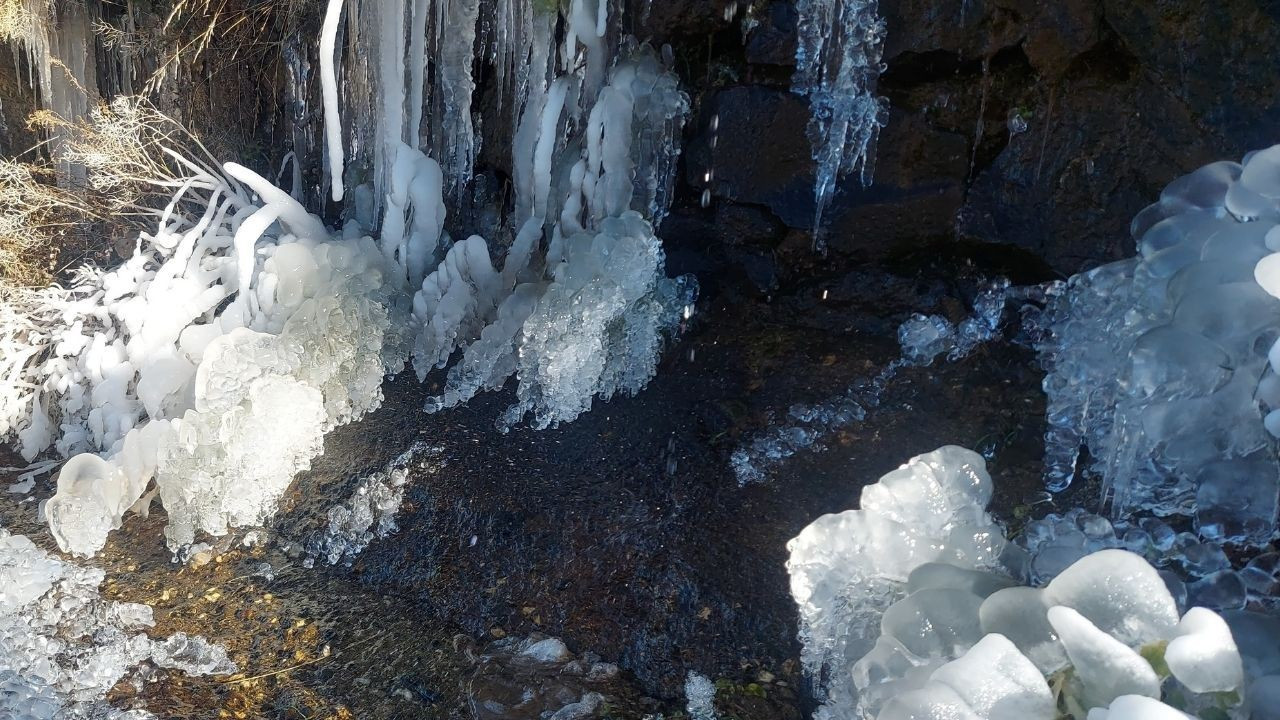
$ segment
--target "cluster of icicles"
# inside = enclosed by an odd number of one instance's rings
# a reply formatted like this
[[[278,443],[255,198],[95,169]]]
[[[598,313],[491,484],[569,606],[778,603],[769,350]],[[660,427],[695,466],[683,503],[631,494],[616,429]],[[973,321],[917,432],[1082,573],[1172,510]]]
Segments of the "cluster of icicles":
[[[442,392],[427,403],[430,410],[449,407],[517,378],[517,402],[498,422],[504,429],[531,415],[538,428],[574,419],[597,398],[636,392],[652,378],[663,342],[689,312],[697,289],[692,278],[668,279],[653,223],[666,209],[688,99],[656,53],[621,37],[602,4],[573,2],[562,19],[570,30],[562,45],[550,40],[558,15],[520,3],[509,63],[522,69],[509,101],[520,109],[511,148],[516,207],[494,243],[475,235],[454,242],[445,230],[447,196],[465,187],[473,160],[470,100],[473,34],[453,30],[476,26],[473,3],[352,3],[347,13],[350,44],[372,43],[377,65],[338,72],[331,63],[344,9],[339,0],[329,6],[320,41],[332,197],[349,197],[347,224],[336,233],[304,209],[298,183],[287,193],[243,166],[203,164],[169,153],[182,178],[154,233],[140,236],[134,256],[110,272],[85,267],[70,288],[7,292],[0,309],[0,433],[15,440],[27,459],[49,449],[70,457],[43,512],[61,548],[82,555],[97,553],[130,508],[144,513],[156,493],[167,511],[170,547],[267,520],[289,483],[321,450],[324,433],[379,406],[383,375],[403,369],[411,353],[419,376],[448,366]],[[375,75],[377,138],[372,179],[345,193],[338,80],[360,70]],[[418,133],[425,107],[440,109],[432,118],[449,150],[443,164],[422,151]],[[434,99],[424,98],[425,24],[434,11],[437,26]],[[370,32],[371,15],[385,32]],[[498,267],[494,248],[506,249]]]

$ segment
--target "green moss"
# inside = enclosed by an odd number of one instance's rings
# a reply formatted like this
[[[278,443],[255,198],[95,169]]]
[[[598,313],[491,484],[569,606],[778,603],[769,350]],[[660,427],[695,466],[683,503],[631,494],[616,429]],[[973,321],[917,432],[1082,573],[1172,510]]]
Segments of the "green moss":
[[[1165,652],[1168,644],[1167,641],[1161,641],[1144,646],[1139,649],[1139,653],[1151,666],[1159,678],[1163,680],[1172,674],[1164,659]]]

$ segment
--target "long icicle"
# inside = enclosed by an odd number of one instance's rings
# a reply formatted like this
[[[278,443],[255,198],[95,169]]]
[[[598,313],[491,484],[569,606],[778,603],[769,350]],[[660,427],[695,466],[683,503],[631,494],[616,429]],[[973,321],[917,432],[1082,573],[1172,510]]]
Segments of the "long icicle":
[[[335,48],[337,31],[343,8],[343,0],[329,0],[321,31],[320,42],[321,81],[325,116],[325,130],[331,186],[331,197],[334,202],[340,202],[344,196],[343,180],[344,150],[342,142],[342,129],[338,105],[338,91],[335,66]]]

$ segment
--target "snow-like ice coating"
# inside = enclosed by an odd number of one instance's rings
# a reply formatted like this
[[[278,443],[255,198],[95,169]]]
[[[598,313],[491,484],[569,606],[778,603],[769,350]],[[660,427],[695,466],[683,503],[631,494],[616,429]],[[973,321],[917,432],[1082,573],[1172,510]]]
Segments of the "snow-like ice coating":
[[[104,577],[103,571],[65,562],[37,547],[27,537],[0,530],[0,717],[39,720],[79,717],[142,720],[153,717],[143,709],[123,710],[111,706],[104,700],[108,691],[137,667],[148,661],[159,667],[181,670],[189,675],[234,673],[236,668],[222,648],[199,637],[180,633],[163,640],[152,640],[142,630],[153,625],[152,609],[147,605],[109,601],[97,594]]]
[[[1198,606],[1181,615],[1162,575],[1138,554],[1116,548],[1084,554],[1042,588],[1019,587],[1000,564],[1017,558],[983,510],[992,488],[980,455],[950,446],[917,458],[863,490],[861,509],[820,517],[790,543],[792,591],[802,617],[803,658],[824,696],[816,717],[897,720],[936,718],[1054,720],[1060,702],[1076,717],[1178,717],[1171,703],[1206,717],[1249,717],[1253,697],[1270,697],[1280,656],[1272,645],[1280,636],[1272,618],[1238,611],[1224,616]],[[1236,646],[1242,631],[1250,640]]]
[[[1197,531],[1209,540],[1262,544],[1275,533],[1280,482],[1280,467],[1274,435],[1280,431],[1280,304],[1275,297],[1280,291],[1280,211],[1276,183],[1280,146],[1249,154],[1242,163],[1216,162],[1169,183],[1158,201],[1135,216],[1131,228],[1138,247],[1138,257],[1106,265],[1070,279],[1066,293],[1047,310],[1052,333],[1041,349],[1048,374],[1043,385],[1049,399],[1046,444],[1047,479],[1051,490],[1064,489],[1077,474],[1081,449],[1088,447],[1092,470],[1101,475],[1116,518],[1140,512],[1193,515]]]

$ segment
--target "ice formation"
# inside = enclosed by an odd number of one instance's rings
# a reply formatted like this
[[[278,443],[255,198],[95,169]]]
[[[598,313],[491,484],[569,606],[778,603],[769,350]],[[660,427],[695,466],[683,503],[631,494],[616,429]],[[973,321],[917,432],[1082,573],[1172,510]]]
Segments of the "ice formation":
[[[810,121],[807,130],[816,164],[814,232],[816,237],[821,227],[822,216],[834,192],[837,178],[843,173],[857,171],[863,184],[870,183],[874,168],[874,144],[885,121],[887,101],[875,95],[878,79],[883,69],[882,58],[885,24],[878,14],[878,0],[799,0],[795,6],[799,16],[795,74],[792,85],[793,91],[808,98],[810,103]]]
[[[982,456],[951,445],[913,459],[862,490],[860,509],[819,517],[788,544],[792,595],[800,609],[804,665],[824,687],[828,708],[853,707],[857,696],[855,662],[873,652],[893,654],[895,649],[878,640],[881,635],[880,620],[887,607],[904,596],[912,570],[927,563],[948,562],[962,569],[995,567],[1004,544],[1003,535],[985,510],[993,489]],[[904,628],[936,609],[946,612],[954,593],[945,592],[918,611],[903,614]]]
[[[107,601],[97,593],[104,576],[102,570],[69,564],[35,546],[27,537],[0,530],[0,646],[0,716],[36,720],[75,717],[112,718],[142,720],[153,717],[143,709],[123,710],[111,707],[104,699],[108,691],[145,661],[160,667],[181,670],[190,675],[234,673],[236,668],[223,649],[200,638],[179,633],[164,640],[151,640],[142,630],[153,625],[152,610],[148,605]]]
[[[1028,523],[1017,542],[1026,552],[1010,570],[1033,583],[1047,582],[1085,555],[1107,548],[1123,548],[1140,555],[1160,570],[1170,591],[1181,606],[1194,605],[1223,610],[1242,608],[1249,604],[1274,611],[1280,608],[1280,554],[1272,552],[1259,554],[1239,568],[1233,567],[1222,545],[1188,532],[1178,532],[1160,519],[1117,520],[1114,524],[1104,517],[1075,508],[1061,515],[1054,513]]]
[[[1275,251],[1280,249],[1280,189],[1276,179],[1280,152],[1280,145],[1245,156],[1243,163],[1215,162],[1172,182],[1157,201],[1135,217],[1131,227],[1139,255],[1072,277],[1063,296],[1047,310],[1052,334],[1042,347],[1050,429],[1046,435],[1046,472],[1050,489],[1061,490],[1078,474],[1081,451],[1087,447],[1091,470],[1101,475],[1116,518],[1142,512],[1192,515],[1197,532],[1209,540],[1263,544],[1275,533],[1280,479],[1274,434],[1280,431],[1280,344],[1279,265]]]
[[[819,685],[824,704],[815,717],[891,720],[935,718],[1055,720],[1060,702],[1074,718],[1129,718],[1128,711],[1184,718],[1173,706],[1208,717],[1248,717],[1253,699],[1274,692],[1280,622],[1254,613],[1232,611],[1223,616],[1199,606],[1181,615],[1163,576],[1142,557],[1123,549],[1100,549],[1078,558],[1041,588],[1019,586],[1003,565],[1019,556],[983,510],[992,488],[981,457],[962,448],[948,447],[917,458],[863,490],[861,509],[820,517],[789,544],[792,592],[801,612],[804,663]],[[1236,644],[1243,631],[1250,641]]]
[[[915,314],[899,326],[898,333],[901,355],[872,376],[857,379],[841,393],[823,402],[814,404],[798,403],[791,406],[784,421],[752,438],[732,453],[731,464],[740,485],[764,482],[784,461],[802,451],[822,451],[828,437],[837,430],[866,420],[868,413],[878,407],[885,390],[903,368],[929,365],[941,354],[952,362],[963,359],[981,344],[1002,337],[1006,306],[1011,303],[1045,302],[1044,287],[1011,287],[1008,279],[1000,278],[988,283],[975,297],[971,314],[955,325],[941,316]]]
[[[709,678],[696,672],[690,671],[687,676],[684,689],[686,700],[686,711],[692,720],[718,720],[719,716],[715,708],[716,687]]]
[[[292,198],[251,171],[231,162],[218,169],[169,151],[179,179],[155,181],[175,188],[174,198],[159,216],[156,231],[140,235],[134,255],[112,271],[83,268],[72,287],[25,291],[10,288],[3,302],[0,427],[28,459],[48,449],[71,458],[58,474],[58,492],[43,508],[60,547],[85,556],[97,552],[130,507],[146,508],[152,481],[168,514],[167,537],[174,548],[193,542],[197,530],[220,535],[230,526],[258,524],[268,516],[295,473],[319,453],[324,431],[359,417],[381,403],[381,378],[403,366],[403,344],[392,330],[390,294],[403,291],[371,238],[338,239]],[[117,101],[117,113],[131,113],[128,101]]]
[[[414,296],[414,320],[422,325],[414,347],[414,365],[421,379],[432,369],[447,367],[458,350],[462,357],[449,367],[443,393],[427,402],[430,411],[460,405],[482,390],[499,388],[514,374],[518,380],[517,399],[499,424],[510,427],[532,413],[534,426],[542,428],[573,419],[590,408],[593,398],[636,393],[654,374],[661,345],[691,307],[697,288],[691,276],[668,280],[664,272],[664,254],[651,225],[655,204],[670,200],[661,189],[670,185],[674,162],[654,159],[654,148],[672,148],[689,101],[651,51],[642,48],[614,67],[579,129],[564,142],[555,129],[574,118],[564,103],[570,86],[578,96],[587,91],[591,77],[561,76],[550,86],[544,106],[525,109],[540,116],[538,135],[523,120],[513,148],[514,163],[532,162],[516,174],[527,182],[516,187],[519,229],[500,269],[495,268],[487,241],[476,235],[454,245]]]
[[[622,38],[606,4],[575,2],[564,8],[567,34],[558,46],[549,8],[505,5],[498,27],[485,28],[483,40],[502,39],[499,64],[513,119],[512,164],[517,183],[510,238],[500,223],[489,241],[475,235],[455,244],[445,231],[446,199],[468,183],[476,147],[470,108],[479,2],[331,2],[319,38],[331,198],[346,195],[340,111],[372,114],[377,128],[351,126],[352,162],[372,160],[370,182],[351,187],[347,226],[334,234],[294,198],[243,166],[165,147],[162,177],[141,179],[172,194],[153,231],[140,234],[134,254],[114,270],[82,269],[70,287],[30,291],[6,288],[0,308],[0,435],[13,439],[28,459],[48,449],[70,459],[58,475],[58,493],[42,508],[62,549],[93,555],[130,508],[144,512],[157,494],[169,515],[166,536],[174,548],[268,518],[292,477],[320,452],[324,432],[379,405],[383,374],[400,370],[411,343],[418,373],[449,366],[442,394],[428,402],[431,409],[450,407],[516,377],[518,401],[500,422],[505,427],[530,415],[538,428],[573,419],[599,398],[636,392],[653,376],[662,343],[690,312],[696,288],[692,278],[666,278],[662,248],[652,226],[666,211],[688,99],[657,53]],[[111,163],[90,147],[77,155],[100,182],[112,184]],[[120,99],[108,114],[129,118],[137,103]],[[428,51],[442,53],[431,80],[426,77]],[[147,124],[123,122],[124,144]]]
[[[343,174],[344,150],[339,110],[337,75],[335,67],[335,42],[345,0],[329,0],[323,22],[319,45],[321,68],[320,72],[325,118],[325,128],[326,148],[332,201],[339,202],[344,198]]]
[[[341,563],[349,564],[375,539],[385,537],[398,529],[396,517],[402,503],[411,466],[421,468],[426,457],[438,456],[442,448],[419,440],[385,467],[362,480],[348,500],[329,509],[327,527],[318,537],[309,543],[308,553],[324,558],[330,565]]]
[[[22,76],[17,70],[17,50],[25,51],[28,68],[35,74],[27,80],[35,93],[38,107],[69,120],[86,117],[98,93],[92,12],[82,3],[64,3],[47,0],[17,0],[20,11],[6,23],[0,22],[0,40],[14,40],[15,75]],[[60,182],[65,182],[68,178],[83,179],[83,169],[72,163],[59,162]],[[56,159],[61,155],[63,140],[60,133],[49,133],[49,149]]]

